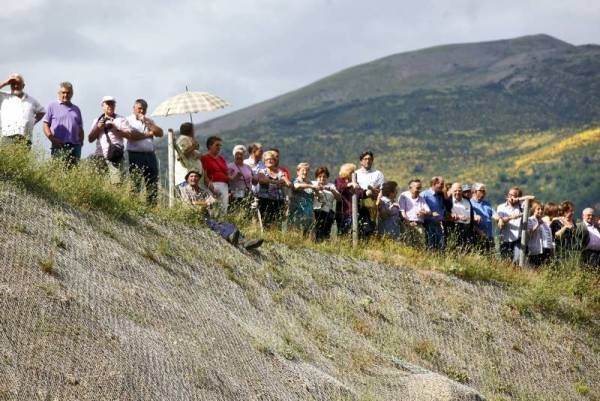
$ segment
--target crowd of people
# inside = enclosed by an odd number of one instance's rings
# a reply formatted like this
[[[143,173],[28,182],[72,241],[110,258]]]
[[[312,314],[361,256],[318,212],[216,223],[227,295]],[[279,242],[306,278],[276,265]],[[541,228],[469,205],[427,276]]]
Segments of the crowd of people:
[[[335,225],[338,237],[350,233],[353,226],[353,196],[358,202],[357,232],[361,238],[388,237],[430,250],[456,249],[489,253],[495,252],[497,236],[500,256],[516,263],[524,252],[530,266],[540,266],[558,261],[577,251],[585,265],[600,269],[600,221],[590,207],[583,209],[582,221],[576,224],[574,218],[575,207],[571,201],[543,204],[531,196],[524,196],[518,187],[509,188],[505,202],[495,208],[486,200],[486,186],[482,183],[447,183],[442,176],[432,177],[426,190],[420,178],[411,179],[405,190],[374,167],[374,154],[368,150],[359,155],[359,166],[351,163],[343,164],[334,180],[326,165],[317,166],[311,178],[311,167],[307,162],[298,163],[294,177],[280,162],[280,151],[274,148],[263,150],[261,144],[235,145],[232,152],[233,161],[228,163],[221,153],[223,140],[211,135],[206,141],[206,152],[202,152],[194,134],[194,124],[183,123],[175,145],[177,160],[175,174],[181,201],[202,210],[208,226],[233,244],[252,249],[262,245],[262,240],[246,239],[233,224],[223,221],[227,213],[237,213],[253,218],[256,214],[264,227],[276,227],[285,222],[287,227],[319,241],[328,240]],[[154,138],[163,136],[163,130],[146,115],[148,104],[144,99],[137,99],[132,106],[132,113],[126,117],[116,114],[116,98],[106,95],[100,102],[102,113],[91,124],[87,140],[96,143],[95,159],[115,185],[122,180],[126,154],[128,169],[136,179],[138,188],[144,183],[149,203],[156,205],[159,173]],[[69,166],[78,162],[85,137],[81,111],[71,102],[74,87],[68,82],[59,83],[58,101],[49,104],[46,109],[24,92],[25,81],[21,75],[13,74],[0,84],[0,88],[10,85],[11,93],[0,92],[0,138],[3,143],[23,143],[30,147],[33,126],[42,120],[44,132],[51,145],[51,156],[65,158]],[[524,218],[523,201],[530,202],[529,215]],[[523,235],[528,239],[524,248],[520,242]]]
[[[193,124],[185,123],[181,127],[177,145],[178,156],[176,178],[183,194],[190,185],[188,173],[200,177],[198,187],[203,187],[205,196],[221,215],[228,213],[240,213],[251,217],[257,210],[264,227],[277,227],[284,222],[288,228],[320,241],[328,239],[335,223],[337,235],[347,235],[353,228],[352,197],[356,195],[358,206],[358,233],[361,238],[385,236],[427,249],[441,251],[450,248],[488,253],[496,252],[495,237],[499,238],[499,252],[502,257],[517,263],[523,251],[530,266],[539,266],[566,258],[574,252],[581,252],[582,261],[589,266],[600,268],[600,221],[595,217],[593,208],[584,209],[581,223],[575,224],[573,203],[568,201],[557,204],[549,202],[544,205],[531,196],[524,196],[518,187],[510,188],[505,201],[495,209],[486,199],[486,186],[482,183],[446,183],[443,177],[437,176],[429,180],[430,187],[424,190],[421,180],[416,178],[409,181],[406,191],[401,191],[396,181],[386,181],[382,172],[374,168],[374,154],[367,150],[359,156],[360,167],[350,163],[341,165],[337,176],[333,181],[327,166],[317,166],[312,177],[310,165],[305,162],[297,164],[295,177],[280,162],[280,151],[274,148],[264,150],[260,143],[253,143],[247,148],[243,145],[235,145],[232,152],[233,160],[229,164],[221,154],[222,139],[216,136],[209,137],[206,142],[207,153],[201,154],[199,143],[195,140]],[[530,202],[529,215],[523,225],[523,203],[526,199]],[[527,246],[522,250],[521,237],[526,232]]]
[[[148,200],[152,205],[157,203],[159,171],[155,148],[154,138],[163,136],[163,130],[155,124],[153,120],[146,116],[148,105],[144,99],[135,99],[131,114],[125,117],[116,113],[116,99],[111,96],[104,96],[99,103],[101,113],[92,123],[89,129],[88,139],[90,143],[95,142],[96,146],[93,158],[96,162],[98,168],[107,172],[112,183],[117,184],[123,180],[126,155],[128,162],[128,169],[134,179],[138,190],[145,184]],[[74,91],[73,85],[69,82],[61,82],[58,86],[57,101],[52,102],[44,109],[36,99],[24,92],[25,80],[20,74],[12,74],[0,84],[0,89],[10,85],[10,93],[0,91],[0,143],[21,143],[31,148],[33,128],[40,120],[43,125],[43,131],[50,144],[51,157],[67,159],[68,165],[74,165],[80,160],[82,147],[85,139],[83,118],[79,107],[72,102]]]

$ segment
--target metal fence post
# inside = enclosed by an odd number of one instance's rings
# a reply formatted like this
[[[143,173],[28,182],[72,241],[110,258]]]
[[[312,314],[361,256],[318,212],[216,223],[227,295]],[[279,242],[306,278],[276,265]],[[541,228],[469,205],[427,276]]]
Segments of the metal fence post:
[[[357,247],[358,243],[358,196],[356,192],[352,196],[352,235],[353,247]],[[357,177],[356,173],[352,173],[352,180],[353,184],[357,184]]]
[[[529,208],[529,199],[528,197],[524,199],[523,212],[520,228],[521,237],[521,241],[519,253],[519,266],[522,267],[526,265],[526,259],[527,237],[527,231]]]
[[[175,204],[175,165],[174,142],[174,133],[172,129],[168,129],[168,180],[169,202],[169,208],[173,208]]]

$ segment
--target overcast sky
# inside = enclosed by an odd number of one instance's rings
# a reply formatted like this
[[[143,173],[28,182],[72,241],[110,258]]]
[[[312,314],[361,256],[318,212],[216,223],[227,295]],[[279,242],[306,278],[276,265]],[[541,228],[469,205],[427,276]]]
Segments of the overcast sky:
[[[423,0],[412,2],[397,0],[307,0],[297,1],[271,0],[182,0],[107,1],[93,2],[77,0],[4,0],[0,10],[0,40],[3,56],[0,60],[0,78],[4,79],[9,73],[20,72],[26,80],[26,91],[45,106],[56,98],[57,84],[65,80],[71,81],[76,89],[73,100],[82,110],[87,134],[91,120],[101,113],[100,100],[104,94],[117,97],[117,113],[129,114],[134,99],[142,96],[150,103],[150,112],[163,100],[184,90],[187,84],[191,90],[212,92],[226,99],[232,105],[224,112],[230,112],[300,87],[344,68],[396,53],[444,44],[502,39],[537,33],[545,33],[576,45],[600,42],[600,0],[545,1]],[[157,120],[165,128],[178,126],[185,117],[176,116]],[[204,121],[220,114],[194,115],[195,122]],[[85,154],[94,149],[88,143]],[[35,130],[42,136],[39,124]]]

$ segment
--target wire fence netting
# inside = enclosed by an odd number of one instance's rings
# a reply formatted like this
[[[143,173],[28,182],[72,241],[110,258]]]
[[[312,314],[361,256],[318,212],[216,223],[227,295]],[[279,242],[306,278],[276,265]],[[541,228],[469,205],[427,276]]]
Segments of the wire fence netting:
[[[572,384],[579,379],[597,387],[600,363],[589,350],[595,342],[566,323],[534,321],[511,315],[505,305],[506,291],[499,286],[470,284],[439,274],[394,268],[270,244],[254,254],[233,247],[208,230],[167,223],[141,217],[135,221],[116,221],[97,213],[80,211],[42,194],[33,194],[0,180],[0,400],[373,400],[477,400],[481,397],[470,388],[444,378],[433,370],[489,394],[544,394],[546,400],[578,399]]]

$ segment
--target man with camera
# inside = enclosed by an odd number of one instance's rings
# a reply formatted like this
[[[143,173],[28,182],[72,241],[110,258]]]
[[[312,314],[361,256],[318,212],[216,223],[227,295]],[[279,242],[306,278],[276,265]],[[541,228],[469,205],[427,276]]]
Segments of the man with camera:
[[[133,113],[126,118],[131,128],[131,132],[126,140],[126,150],[128,154],[129,168],[129,173],[133,175],[138,190],[140,189],[142,178],[145,184],[148,203],[152,205],[156,204],[158,192],[158,175],[159,177],[158,162],[155,153],[154,137],[163,137],[163,130],[158,126],[151,119],[146,116],[148,105],[144,99],[138,99],[134,102]]]
[[[32,134],[34,125],[41,120],[44,115],[44,109],[36,100],[28,95],[23,91],[25,84],[23,77],[18,74],[11,74],[7,79],[0,84],[0,89],[10,84],[11,93],[0,92],[0,139],[5,143],[23,142],[30,146],[31,144]]]
[[[116,101],[114,97],[110,96],[104,96],[101,103],[102,105],[103,113],[93,122],[88,139],[92,142],[96,141],[96,147],[95,156],[99,159],[103,160],[109,174],[109,179],[112,184],[120,184],[122,180],[122,175],[124,152],[124,138],[129,138],[132,130],[126,118],[116,114]]]
[[[81,150],[84,138],[84,134],[82,117],[80,109],[75,105],[71,101],[73,94],[73,85],[69,82],[63,82],[59,84],[58,97],[58,101],[50,104],[46,113],[43,119],[45,135],[51,143],[51,153],[52,157],[66,157],[69,164],[77,163],[81,156]]]

